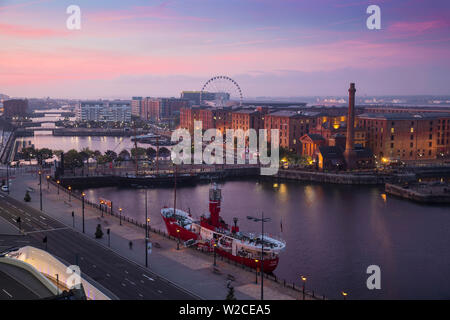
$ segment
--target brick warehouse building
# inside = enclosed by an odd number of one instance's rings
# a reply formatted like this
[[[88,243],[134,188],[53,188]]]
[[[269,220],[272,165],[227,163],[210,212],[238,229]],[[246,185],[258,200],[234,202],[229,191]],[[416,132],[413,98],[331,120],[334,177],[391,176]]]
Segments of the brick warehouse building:
[[[358,126],[365,129],[366,133],[368,146],[379,159],[410,161],[421,160],[432,160],[441,157],[446,157],[450,156],[450,113],[365,113],[357,116],[357,120]]]
[[[7,100],[3,102],[4,110],[4,116],[8,118],[16,117],[24,117],[27,115],[28,111],[28,100],[16,99],[12,99],[14,100]]]
[[[307,133],[309,133],[310,128],[315,127],[319,113],[315,112],[305,112],[283,111],[277,111],[265,115],[265,130],[267,128],[268,142],[271,142],[271,129],[279,129],[280,147],[287,149],[291,152],[301,154],[302,148],[300,138]]]

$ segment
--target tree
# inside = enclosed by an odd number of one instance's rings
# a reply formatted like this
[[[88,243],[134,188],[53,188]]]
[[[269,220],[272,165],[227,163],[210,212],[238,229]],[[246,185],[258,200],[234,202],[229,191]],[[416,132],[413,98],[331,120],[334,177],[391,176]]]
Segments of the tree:
[[[39,164],[42,164],[45,160],[49,159],[53,156],[53,152],[51,149],[45,148],[40,149],[36,150],[36,153]]]
[[[100,224],[98,224],[96,229],[95,236],[98,240],[99,239],[103,237],[103,232]]]
[[[32,147],[25,147],[27,148],[23,148],[21,152],[21,155],[24,160],[30,161],[36,157],[36,150]]]
[[[156,153],[155,149],[154,149],[150,147],[146,149],[146,153],[148,158],[154,158],[156,157]]]
[[[73,150],[69,150],[68,152],[64,154],[64,161],[66,166],[73,169],[76,168],[82,167],[83,165],[83,159],[81,155],[76,150],[72,149]]]
[[[116,152],[115,152],[111,150],[107,150],[105,153],[105,156],[108,158],[109,162],[115,161],[117,158],[118,157]]]
[[[24,201],[26,202],[30,202],[31,201],[31,197],[28,191],[26,191],[26,193],[24,197]]]
[[[130,159],[130,153],[128,152],[129,151],[125,149],[123,150],[119,153],[118,159],[121,161],[126,161]]]
[[[138,158],[146,155],[146,149],[139,147],[137,149],[135,148],[132,149],[131,152],[132,157],[134,158],[136,155],[137,153]]]

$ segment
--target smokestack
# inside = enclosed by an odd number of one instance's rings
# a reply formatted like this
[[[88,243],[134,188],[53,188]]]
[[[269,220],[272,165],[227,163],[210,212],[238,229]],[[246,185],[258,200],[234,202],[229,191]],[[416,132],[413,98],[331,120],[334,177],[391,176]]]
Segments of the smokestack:
[[[354,133],[355,111],[355,94],[356,92],[355,83],[351,83],[349,90],[349,103],[347,123],[347,127],[346,148],[344,154],[347,166],[347,169],[353,169],[355,166],[355,158],[356,154],[354,150]]]

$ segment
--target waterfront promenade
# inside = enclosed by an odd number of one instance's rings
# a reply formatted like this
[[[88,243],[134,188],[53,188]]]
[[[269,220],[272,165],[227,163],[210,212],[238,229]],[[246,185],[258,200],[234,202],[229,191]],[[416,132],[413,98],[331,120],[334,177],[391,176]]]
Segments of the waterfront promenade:
[[[152,252],[149,256],[149,266],[151,271],[186,289],[204,299],[224,299],[227,293],[226,285],[229,278],[233,278],[232,285],[234,286],[237,299],[260,299],[260,285],[255,283],[255,272],[248,271],[217,258],[217,268],[219,272],[214,272],[213,263],[213,256],[198,251],[194,249],[181,246],[179,251],[175,241],[156,233],[150,232],[150,241],[154,244]],[[111,229],[110,245],[111,249],[126,258],[140,265],[145,265],[144,236],[144,229],[124,220],[120,226],[119,218],[105,214],[102,219],[100,211],[89,206],[85,206],[85,235],[108,249],[108,237],[106,233],[107,228]],[[50,216],[69,226],[75,225],[75,229],[80,233],[82,229],[81,208],[81,202],[73,197],[69,200],[68,194],[62,191],[58,195],[56,186],[51,185],[47,186],[47,182],[43,178],[43,211]],[[38,176],[34,174],[17,175],[11,190],[11,196],[22,202],[26,188],[32,188],[30,205],[39,210],[39,193]],[[265,279],[264,286],[264,299],[297,299],[302,298],[302,292],[286,287],[284,283]],[[102,239],[94,240],[95,230],[98,224],[101,224],[104,235]],[[130,240],[133,244],[132,250],[128,247]],[[71,215],[73,210],[75,214],[74,221]],[[51,241],[51,233],[48,240]]]

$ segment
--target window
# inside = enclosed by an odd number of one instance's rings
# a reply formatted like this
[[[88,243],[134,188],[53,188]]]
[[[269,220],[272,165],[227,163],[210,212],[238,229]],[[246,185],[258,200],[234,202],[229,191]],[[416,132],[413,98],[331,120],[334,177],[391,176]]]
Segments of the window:
[[[414,129],[415,128],[411,127],[410,132],[413,133],[414,133]]]
[[[413,147],[413,143],[411,141],[410,146],[412,149]]]
[[[393,129],[395,128],[391,128],[391,133],[394,133],[395,130]]]
[[[395,148],[394,147],[394,143],[391,143],[391,149]]]
[[[394,139],[394,135],[391,135],[391,141],[395,140]]]

